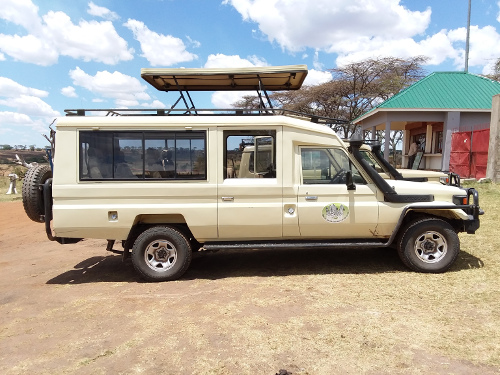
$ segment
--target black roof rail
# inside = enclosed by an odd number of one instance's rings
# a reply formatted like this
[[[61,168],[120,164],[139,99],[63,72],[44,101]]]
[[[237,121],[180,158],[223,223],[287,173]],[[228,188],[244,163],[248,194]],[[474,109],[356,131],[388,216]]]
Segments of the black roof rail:
[[[173,108],[167,109],[146,109],[142,108],[136,109],[125,108],[121,109],[65,109],[66,116],[86,116],[90,115],[101,116],[187,116],[185,115],[196,116],[258,116],[281,115],[298,118],[305,119],[311,122],[331,126],[335,124],[344,124],[349,123],[349,121],[310,114],[300,112],[286,109],[276,108],[270,108],[269,107],[256,109],[248,108],[212,109],[196,109],[196,113],[186,109],[177,109]]]

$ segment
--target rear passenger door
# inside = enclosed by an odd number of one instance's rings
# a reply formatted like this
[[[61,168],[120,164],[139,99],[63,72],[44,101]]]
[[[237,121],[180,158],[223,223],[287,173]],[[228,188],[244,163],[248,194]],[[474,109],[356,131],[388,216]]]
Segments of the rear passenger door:
[[[220,239],[252,240],[278,238],[282,237],[282,179],[280,170],[276,170],[276,165],[281,165],[281,127],[271,127],[267,128],[257,127],[253,129],[242,130],[226,128],[220,134],[219,144],[224,146],[219,152],[219,160],[223,160],[221,169],[218,173],[218,234]]]
[[[343,239],[366,238],[371,238],[375,236],[379,210],[375,185],[367,183],[342,148],[331,148],[301,147],[301,169],[302,173],[298,196],[298,211],[300,235],[305,238]],[[346,184],[348,170],[352,174],[355,185],[355,190],[349,190]]]

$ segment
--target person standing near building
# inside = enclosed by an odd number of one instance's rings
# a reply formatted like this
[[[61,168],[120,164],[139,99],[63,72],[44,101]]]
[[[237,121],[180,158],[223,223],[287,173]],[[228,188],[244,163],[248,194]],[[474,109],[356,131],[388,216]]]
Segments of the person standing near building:
[[[409,150],[408,155],[409,158],[407,167],[408,169],[412,169],[415,158],[418,151],[418,146],[419,148],[420,142],[418,141],[414,141],[410,146]]]

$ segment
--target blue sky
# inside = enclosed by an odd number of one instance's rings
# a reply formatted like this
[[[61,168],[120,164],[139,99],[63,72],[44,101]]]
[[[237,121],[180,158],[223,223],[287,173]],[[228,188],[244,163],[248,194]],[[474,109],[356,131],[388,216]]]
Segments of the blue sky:
[[[172,68],[231,67],[306,64],[310,70],[306,84],[319,84],[331,78],[328,69],[371,57],[406,57],[424,55],[430,58],[426,71],[463,70],[468,0],[181,0],[71,0],[0,0],[0,144],[44,146],[48,144],[40,134],[48,134],[48,126],[56,117],[64,115],[64,109],[87,108],[168,108],[176,101],[178,95],[156,91],[140,78],[140,68]],[[469,72],[487,75],[500,54],[500,0],[472,0]],[[238,98],[236,93],[193,93],[193,98],[198,108],[226,108]]]

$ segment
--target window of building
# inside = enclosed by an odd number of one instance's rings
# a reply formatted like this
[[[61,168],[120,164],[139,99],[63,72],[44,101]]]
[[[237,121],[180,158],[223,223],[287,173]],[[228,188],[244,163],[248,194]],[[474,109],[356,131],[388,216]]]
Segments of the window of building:
[[[105,179],[124,180],[165,179],[206,179],[206,131],[176,132],[133,132],[81,131],[80,136],[80,180],[101,180]]]

